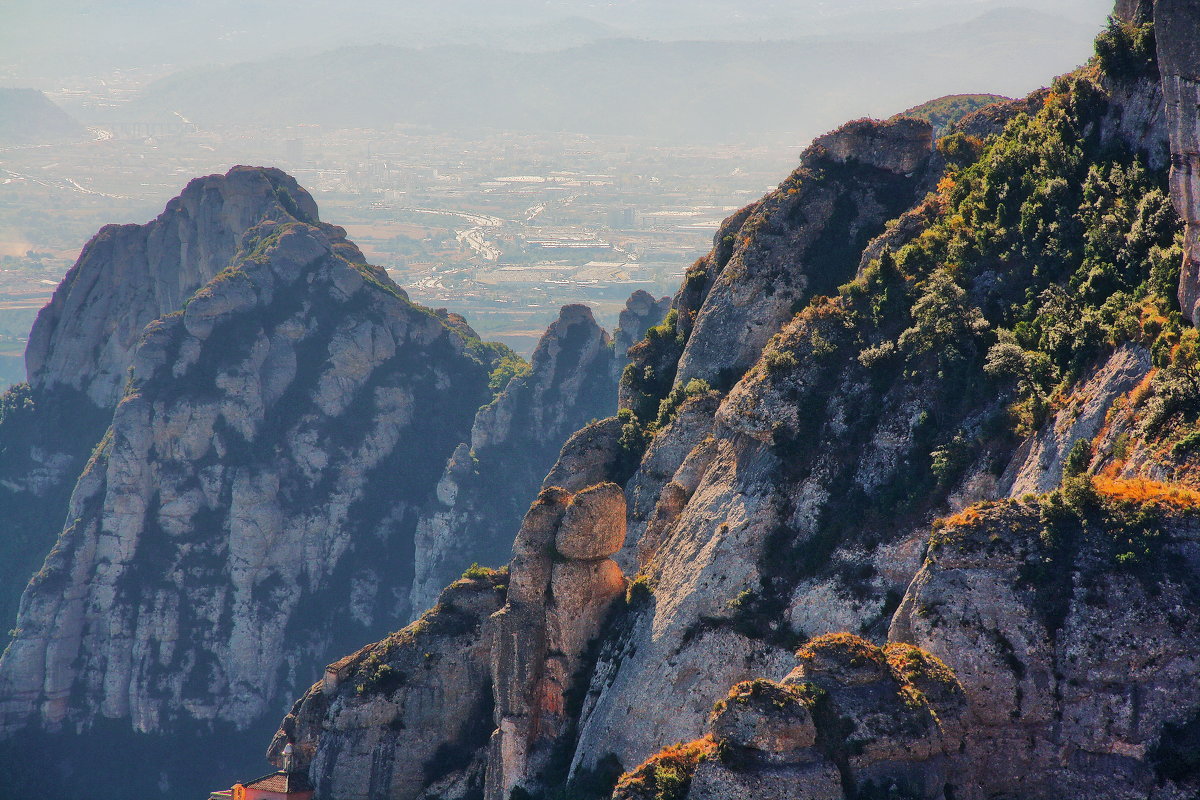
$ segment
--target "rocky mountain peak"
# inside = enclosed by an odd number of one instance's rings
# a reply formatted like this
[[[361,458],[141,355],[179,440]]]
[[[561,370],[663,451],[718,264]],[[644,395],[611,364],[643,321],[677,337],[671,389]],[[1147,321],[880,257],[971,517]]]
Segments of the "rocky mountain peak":
[[[611,337],[597,324],[588,305],[565,305],[536,346],[527,373],[515,376],[494,401],[480,409],[472,427],[470,441],[460,444],[438,484],[437,502],[427,509],[418,525],[413,608],[420,609],[433,602],[441,588],[473,562],[497,565],[508,562],[513,538],[525,510],[527,497],[536,492],[559,452],[562,442],[592,419],[608,417],[616,410],[616,377],[625,358],[614,350]]]
[[[816,140],[802,155],[800,165],[775,191],[726,219],[715,234],[713,251],[690,267],[663,326],[657,327],[629,353],[634,363],[622,380],[622,406],[632,408],[640,417],[655,416],[660,400],[676,385],[685,387],[693,378],[725,391],[757,360],[770,337],[812,296],[831,293],[855,274],[864,246],[883,231],[884,223],[907,209],[929,187],[929,176],[921,172],[930,161],[932,130],[927,121],[903,119],[894,121],[858,120]]]
[[[656,299],[648,292],[639,288],[627,299],[625,308],[620,312],[617,330],[614,334],[615,345],[619,354],[625,354],[633,345],[642,340],[649,328],[662,322],[669,310],[671,302],[669,297]]]
[[[545,403],[547,392],[567,400],[572,404],[584,381],[595,378],[587,367],[597,365],[599,359],[611,359],[611,336],[596,323],[591,308],[580,303],[561,307],[557,320],[551,323],[537,345],[531,358],[529,374],[518,378],[519,385],[531,393],[536,406],[534,417],[520,422],[530,425],[529,435],[540,440],[552,439],[556,448],[563,440],[557,436],[562,426],[561,421],[545,417],[557,409]],[[497,444],[511,435],[519,392],[518,386],[513,386],[513,392],[502,395],[497,402],[482,410],[472,430],[471,448],[478,451]]]
[[[461,318],[416,307],[333,228],[297,218],[259,222],[244,234],[231,265],[142,333],[111,429],[78,483],[65,530],[26,593],[14,642],[0,661],[0,726],[101,732],[110,718],[139,731],[226,730],[280,708],[286,690],[315,682],[284,719],[269,754],[291,742],[321,798],[719,800],[1191,798],[1199,792],[1200,518],[1200,340],[1172,303],[1195,285],[1193,203],[1196,2],[1122,2],[1089,63],[1045,89],[952,123],[935,150],[923,123],[856,121],[818,139],[780,187],[723,222],[711,252],[688,269],[667,314],[650,294],[630,297],[617,341],[646,325],[621,376],[621,412],[609,417],[619,351],[584,307],[565,307],[528,364],[479,343]],[[428,604],[434,608],[400,631],[360,646]],[[19,753],[23,737],[9,737],[0,753]]]
[[[246,233],[260,223],[293,221],[320,225],[316,203],[296,181],[278,169],[238,166],[223,174],[193,179],[179,196],[170,201],[159,218],[142,225],[108,225],[89,242],[34,324],[25,355],[30,384],[38,389],[62,385],[83,391],[99,408],[112,408],[120,398],[130,361],[143,328],[153,320],[182,307],[187,298],[232,262]]]
[[[207,735],[204,759],[219,759],[246,747],[250,731],[297,690],[297,677],[313,659],[320,663],[387,632],[409,616],[415,526],[456,446],[467,439],[477,411],[495,397],[488,382],[501,361],[517,361],[508,348],[483,343],[461,318],[419,307],[380,268],[368,265],[341,228],[319,222],[310,198],[277,170],[242,170],[194,183],[156,222],[114,232],[158,255],[128,262],[84,257],[55,300],[63,310],[84,280],[110,305],[126,295],[138,314],[156,314],[171,292],[139,285],[119,271],[132,262],[148,280],[166,269],[170,291],[203,280],[177,307],[145,323],[127,353],[107,352],[107,364],[128,361],[110,426],[75,484],[69,509],[58,509],[58,538],[23,595],[13,640],[0,659],[0,741],[11,749],[44,731],[82,763],[100,763],[87,738],[66,743],[69,733],[105,728],[111,737]],[[64,323],[55,331],[53,358],[82,357],[88,338],[103,331]],[[173,250],[154,243],[176,235],[200,236]]]
[[[868,119],[863,119],[851,122],[814,140],[814,145],[824,149],[833,160],[839,163],[860,163],[898,174],[910,174],[920,167],[933,148],[933,129],[926,121],[912,118],[898,118],[884,122]]]
[[[953,125],[934,151],[927,126],[908,122],[854,122],[817,140],[778,189],[723,222],[710,253],[688,269],[666,317],[631,348],[618,417],[593,423],[571,437],[524,519],[513,552],[505,604],[480,636],[491,652],[494,729],[488,744],[463,755],[453,796],[638,798],[788,798],[1191,797],[1200,783],[1194,755],[1200,721],[1195,672],[1197,414],[1195,332],[1172,313],[1181,227],[1192,220],[1188,134],[1165,130],[1194,124],[1186,82],[1196,58],[1171,38],[1193,32],[1200,9],[1161,1],[1154,10],[1158,61],[1142,4],[1127,3],[1098,41],[1096,59],[1044,89]],[[381,727],[348,714],[319,739],[329,753]],[[436,790],[424,783],[406,788],[412,797]]]

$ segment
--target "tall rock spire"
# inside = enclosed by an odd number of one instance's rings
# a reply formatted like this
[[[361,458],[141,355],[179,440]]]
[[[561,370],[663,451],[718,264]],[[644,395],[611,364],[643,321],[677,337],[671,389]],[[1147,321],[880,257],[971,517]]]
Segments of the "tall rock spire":
[[[1157,56],[1165,103],[1171,151],[1171,168],[1170,183],[1172,202],[1185,223],[1184,260],[1181,271],[1179,297],[1182,313],[1194,322],[1199,318],[1197,306],[1200,301],[1200,37],[1200,0],[1157,0],[1153,3],[1152,14],[1157,45]],[[1119,0],[1115,14],[1124,20],[1135,22],[1149,20],[1148,0]]]
[[[41,310],[32,329],[26,353],[27,376],[35,389],[63,385],[83,391],[100,408],[113,408],[119,400],[139,337],[148,322],[181,308],[191,295],[231,262],[246,231],[265,221],[319,223],[317,207],[310,195],[292,178],[278,169],[235,166],[225,174],[193,179],[179,196],[170,201],[161,215],[147,224],[107,225],[88,243],[47,306]]]

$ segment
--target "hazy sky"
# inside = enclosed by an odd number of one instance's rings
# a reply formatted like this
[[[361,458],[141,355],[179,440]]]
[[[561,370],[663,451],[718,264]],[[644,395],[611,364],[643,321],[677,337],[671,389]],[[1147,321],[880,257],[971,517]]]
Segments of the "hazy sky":
[[[554,49],[608,36],[662,39],[792,39],[831,35],[849,37],[924,29],[964,21],[1001,7],[1021,7],[1063,17],[1098,30],[1112,5],[1111,0],[609,0],[419,0],[87,0],[0,0],[0,78],[10,85],[21,78],[38,85],[75,74],[162,65],[224,64],[257,59],[284,52],[380,43],[412,46],[493,41],[511,49]]]

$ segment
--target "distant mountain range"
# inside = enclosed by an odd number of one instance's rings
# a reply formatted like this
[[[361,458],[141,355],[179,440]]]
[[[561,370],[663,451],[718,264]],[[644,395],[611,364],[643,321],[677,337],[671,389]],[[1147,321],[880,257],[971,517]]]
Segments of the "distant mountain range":
[[[182,72],[149,85],[142,97],[118,112],[123,117],[174,119],[176,111],[201,125],[244,124],[318,124],[345,127],[408,124],[455,128],[577,132],[658,137],[687,141],[812,136],[850,116],[886,116],[934,96],[968,91],[1020,95],[1043,84],[1046,77],[1085,60],[1093,32],[1063,17],[1021,9],[999,9],[967,22],[911,34],[842,39],[816,37],[794,41],[744,42],[607,39],[552,52],[535,53],[462,45],[431,47],[362,46]]]
[[[10,88],[0,88],[0,146],[37,144],[81,138],[87,135],[86,128],[50,100],[41,92],[34,89]]]
[[[899,33],[968,21],[986,12],[1010,7],[1062,16],[1089,30],[1110,10],[1102,0],[845,0],[835,3],[812,0],[737,2],[733,0],[626,0],[604,3],[587,0],[507,0],[503,3],[468,0],[424,3],[413,0],[345,0],[332,15],[327,4],[316,0],[257,0],[250,4],[233,0],[177,0],[168,4],[146,0],[66,0],[54,3],[7,3],[4,10],[5,26],[0,31],[0,76],[7,71],[18,77],[102,74],[111,69],[232,63],[278,55],[284,52],[378,43],[417,47],[484,42],[507,49],[555,50],[609,37],[666,40],[755,40]]]

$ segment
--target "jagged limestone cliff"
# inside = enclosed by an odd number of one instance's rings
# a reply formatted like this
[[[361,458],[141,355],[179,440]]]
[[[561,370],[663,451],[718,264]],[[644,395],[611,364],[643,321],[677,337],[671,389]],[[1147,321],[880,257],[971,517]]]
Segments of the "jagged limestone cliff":
[[[614,332],[614,343],[617,352],[624,356],[630,348],[642,340],[649,328],[661,323],[670,309],[670,297],[656,298],[645,290],[639,289],[634,292],[626,302],[626,306],[618,316],[618,329]],[[625,363],[620,363],[620,371],[624,369]]]
[[[295,705],[272,744],[269,755],[278,759],[284,746],[291,741],[311,768],[312,782],[319,794],[348,800],[429,798],[480,790],[486,761],[473,755],[487,743],[492,731],[491,651],[482,630],[490,616],[504,606],[507,572],[480,568],[443,591],[436,605],[416,622],[384,640],[330,665],[322,678]]]
[[[616,364],[625,360],[606,333],[595,322],[589,308],[582,305],[565,305],[535,349],[528,373],[514,378],[496,400],[480,409],[473,424],[469,441],[459,444],[437,487],[437,503],[423,515],[417,527],[412,609],[429,607],[439,591],[472,563],[503,564],[510,558],[513,531],[518,527],[529,496],[535,494],[566,438],[591,420],[609,416],[616,411]]]
[[[488,355],[457,324],[411,304],[380,270],[367,266],[340,229],[292,220],[265,223],[249,232],[239,257],[191,298],[186,307],[147,326],[136,349],[128,386],[104,441],[78,481],[63,534],[22,600],[17,635],[0,661],[3,730],[8,734],[31,722],[51,728],[85,725],[97,717],[129,718],[135,731],[160,731],[191,721],[222,721],[244,728],[272,706],[281,687],[291,687],[296,666],[379,628],[408,611],[394,595],[409,586],[413,519],[439,475],[443,461],[487,395]],[[333,598],[348,598],[350,619],[334,619]]]
[[[882,231],[883,224],[910,206],[923,192],[931,175],[920,172],[929,165],[932,130],[923,120],[902,120],[886,123],[861,120],[818,139],[802,155],[800,167],[772,193],[724,221],[715,236],[713,251],[688,269],[684,283],[674,299],[664,327],[651,328],[651,336],[631,349],[632,362],[622,379],[622,404],[645,416],[657,413],[657,401],[674,385],[698,379],[725,391],[755,362],[767,340],[812,296],[832,292],[852,275],[864,246]]]
[[[104,728],[114,741],[151,749],[184,735],[196,738],[205,756],[152,778],[159,785],[187,791],[234,763],[245,744],[315,666],[411,617],[423,607],[422,585],[441,585],[472,561],[505,561],[512,537],[497,545],[496,530],[519,523],[523,498],[535,492],[564,439],[590,419],[613,413],[623,356],[584,306],[567,306],[544,338],[530,368],[501,346],[483,344],[460,317],[417,307],[335,227],[319,221],[313,198],[279,170],[238,167],[223,175],[195,180],[150,224],[107,227],[89,244],[37,323],[29,354],[32,385],[8,392],[0,409],[5,447],[0,471],[16,476],[35,458],[55,468],[28,471],[9,489],[15,504],[37,492],[43,530],[5,538],[14,590],[33,573],[0,670],[0,781],[27,787],[43,779],[22,770],[26,754],[74,750],[64,772],[44,785],[69,794],[80,791],[81,763],[111,786],[143,786],[102,755],[107,746],[88,732]],[[623,340],[638,338],[662,316],[664,302],[635,292],[622,315]]]
[[[235,167],[225,174],[191,180],[180,196],[170,201],[161,215],[147,224],[107,225],[84,247],[79,259],[56,290],[49,304],[41,310],[31,332],[25,359],[30,383],[36,390],[65,385],[85,393],[98,407],[111,408],[121,399],[133,355],[146,324],[181,308],[191,295],[229,265],[247,231],[265,221],[290,219],[320,225],[317,207],[310,195],[285,173],[271,168]]]
[[[516,376],[493,402],[479,410],[468,441],[458,445],[438,485],[436,502],[422,516],[416,531],[415,566],[411,606],[415,611],[431,605],[441,588],[473,563],[504,564],[510,558],[514,533],[525,511],[527,499],[538,491],[566,439],[590,421],[608,417],[617,410],[617,382],[627,362],[627,351],[667,314],[669,300],[638,290],[631,295],[619,317],[619,326],[612,338],[596,324],[587,305],[564,306],[535,349],[528,372]]]
[[[1180,286],[1180,303],[1185,316],[1195,322],[1198,318],[1196,305],[1200,298],[1200,123],[1196,111],[1200,104],[1200,48],[1195,35],[1196,20],[1200,17],[1200,5],[1193,0],[1157,0],[1150,14],[1143,3],[1138,9],[1123,9],[1134,20],[1148,17],[1155,33],[1158,69],[1161,77],[1171,148],[1171,196],[1177,210],[1185,222],[1184,258]]]
[[[1191,619],[1197,436],[1197,336],[1173,307],[1187,240],[1179,190],[1181,149],[1169,123],[1170,40],[1200,20],[1180,5],[1157,50],[1145,17],[1109,25],[1093,63],[1027,99],[973,114],[929,151],[929,137],[914,124],[855,123],[813,144],[798,171],[776,192],[723,223],[712,253],[690,269],[665,321],[635,347],[622,383],[621,416],[589,426],[568,441],[538,503],[607,480],[624,486],[627,539],[615,558],[630,586],[600,626],[591,618],[575,634],[595,641],[548,685],[543,628],[527,621],[493,641],[497,733],[470,757],[485,760],[487,798],[556,796],[664,798],[885,797],[1186,797],[1197,779],[1193,745],[1200,702],[1185,675],[1198,651]],[[509,580],[545,588],[545,567],[518,545]],[[597,521],[592,535],[607,542],[608,526]],[[1028,493],[997,506],[973,503]],[[970,509],[937,526],[936,516]]]
[[[246,231],[265,220],[293,218],[319,224],[315,202],[293,179],[278,170],[235,167],[226,174],[196,179],[154,220],[144,225],[107,225],[87,245],[34,324],[26,354],[29,385],[13,387],[0,402],[0,521],[0,616],[15,618],[20,591],[39,565],[63,525],[71,490],[91,451],[103,435],[123,391],[134,352],[143,328],[151,321],[182,306],[183,302],[229,263]]]
[[[965,688],[969,709],[956,796],[987,797],[1004,794],[1038,798],[1069,796],[1116,797],[1188,797],[1196,791],[1196,775],[1180,768],[1177,733],[1194,728],[1200,698],[1193,679],[1200,657],[1196,611],[1200,494],[1145,480],[1122,481],[1099,477],[1050,496],[976,507],[946,521],[930,538],[930,556],[910,587],[892,625],[891,638],[921,646],[944,660]]]
[[[882,232],[884,222],[918,197],[919,179],[908,174],[928,161],[930,141],[928,125],[907,121],[896,123],[857,123],[826,139],[808,153],[804,167],[766,202],[737,218],[754,220],[740,243],[730,246],[731,233],[718,233],[717,253],[709,259],[718,265],[723,251],[730,251],[720,269],[728,270],[722,280],[731,288],[718,291],[718,302],[733,302],[738,272],[754,264],[751,280],[762,287],[776,285],[778,291],[759,291],[745,313],[759,319],[769,312],[785,318],[792,304],[822,287],[785,268],[787,249],[781,244],[769,253],[751,234],[755,228],[769,226],[773,239],[833,244],[843,259],[831,264],[822,263],[824,285],[831,287],[853,276],[858,267],[858,253],[871,236]],[[513,656],[500,659],[495,678],[498,696],[507,691],[512,700],[497,704],[498,739],[492,744],[487,791],[489,796],[502,797],[511,787],[522,786],[537,790],[542,774],[555,769],[565,773],[564,756],[569,756],[571,741],[560,739],[567,731],[574,738],[576,720],[551,725],[548,733],[543,712],[528,709],[544,709],[545,690],[532,688],[538,681],[540,657],[533,655],[549,645],[519,645],[525,635],[543,636],[540,623],[524,621],[517,629],[531,633],[497,633],[498,640],[509,636],[514,643]],[[666,446],[673,438],[665,435],[655,443],[656,457],[647,457],[645,476],[636,475],[629,481],[645,488],[632,519],[639,529],[647,525],[659,505],[655,499],[665,481],[675,490],[685,487],[693,489],[708,465],[704,457],[687,464],[676,482],[671,480],[682,466],[671,461],[685,460],[694,447],[680,444]],[[713,692],[723,692],[732,681],[778,662],[775,651],[732,631],[713,630],[688,643],[698,655],[715,651],[714,637],[728,640],[726,647],[736,651],[749,641],[749,651],[720,660],[730,665],[713,671],[703,678]],[[619,423],[612,433],[604,433],[600,424],[594,434],[574,438],[559,461],[618,469],[624,458],[615,450],[627,449],[633,445],[621,441]],[[664,431],[678,430],[684,441],[698,446],[712,427],[715,402],[698,397],[675,410],[665,410]],[[589,679],[578,670],[589,666],[585,661],[552,670],[560,694],[575,682]],[[671,338],[670,348],[684,337],[673,328],[685,315],[679,310],[688,298],[677,298],[674,319],[669,317],[662,334],[652,329],[648,343]],[[703,709],[671,715],[670,726],[699,726],[711,701]],[[650,750],[662,731],[626,729],[630,748],[643,736],[649,741],[640,747]],[[803,196],[814,195],[826,213],[813,220],[801,211]],[[532,566],[520,557],[514,565],[513,586],[524,580],[541,580],[525,573]],[[643,675],[645,697],[662,695],[661,678]],[[516,606],[507,616],[499,616],[497,624],[529,614],[540,620],[544,614]],[[637,352],[645,343],[634,349],[634,369],[644,379],[647,375],[645,356]],[[715,313],[701,341],[710,336],[715,343],[722,335],[717,330],[721,318]],[[576,476],[557,466],[546,483],[552,486],[556,472],[582,489]],[[594,702],[594,697],[572,701],[571,716]],[[837,204],[857,209],[849,220],[832,212]],[[853,144],[842,145],[842,138],[867,147],[860,159],[853,155]],[[613,554],[626,545],[624,519],[619,540],[611,548]],[[594,624],[591,632],[577,632],[582,645],[599,630]],[[648,645],[647,664],[657,658],[655,645]],[[681,626],[668,634],[676,640],[687,631]],[[568,706],[562,700],[553,705],[560,716]],[[718,557],[715,553],[696,562],[700,567]],[[711,601],[721,608],[729,598],[712,597]],[[525,552],[523,534],[518,537],[517,553]],[[671,525],[674,521],[665,519],[656,522],[660,529]],[[635,390],[648,396],[644,380]],[[678,348],[684,355],[693,351],[690,344]],[[746,573],[736,573],[732,580],[745,579]],[[736,365],[723,372],[727,376],[740,367]],[[599,454],[575,456],[576,450]],[[576,590],[591,597],[583,584]],[[619,591],[622,584],[606,578]],[[530,596],[539,598],[543,591],[534,590]],[[693,356],[693,363],[702,364],[700,356]],[[540,700],[532,700],[530,692],[536,692]],[[632,698],[634,703],[645,703],[645,699]],[[689,276],[689,283],[695,286],[696,278]],[[758,652],[765,661],[753,657]]]
[[[889,644],[884,649],[851,634],[831,634],[814,639],[796,653],[797,666],[780,682],[761,679],[739,683],[714,706],[710,721],[711,733],[701,740],[660,752],[620,779],[613,797],[622,800],[644,800],[672,796],[709,800],[740,797],[772,797],[793,800],[839,800],[845,796],[865,797],[940,798],[948,780],[958,777],[953,771],[961,746],[966,707],[963,690],[952,672],[933,655],[906,644]]]
[[[236,168],[227,175],[195,180],[161,217],[145,226],[107,227],[88,247],[41,318],[29,359],[35,385],[8,392],[2,405],[5,471],[17,474],[33,457],[50,461],[54,475],[30,471],[10,491],[17,505],[39,488],[44,539],[5,537],[14,589],[32,575],[0,667],[0,774],[13,786],[40,784],[75,794],[86,774],[109,775],[108,785],[189,787],[236,762],[254,763],[245,744],[316,666],[410,618],[416,520],[432,503],[447,462],[519,362],[505,347],[483,344],[460,317],[417,307],[335,227],[319,222],[311,197],[277,170]],[[588,401],[615,403],[614,361],[605,334],[591,322],[586,335],[551,344],[554,377],[507,406],[569,432],[589,418],[587,403],[576,403],[592,370],[607,387]],[[121,763],[103,755],[118,742],[151,750],[179,736],[192,737],[203,755],[155,774],[126,776]],[[63,772],[40,776],[24,771],[30,755],[70,751]],[[521,472],[501,473],[489,485],[509,496],[525,490]],[[120,402],[106,410],[115,377],[120,374]],[[71,470],[82,471],[67,504]],[[45,453],[57,441],[68,453]],[[130,344],[126,331],[143,328]]]

